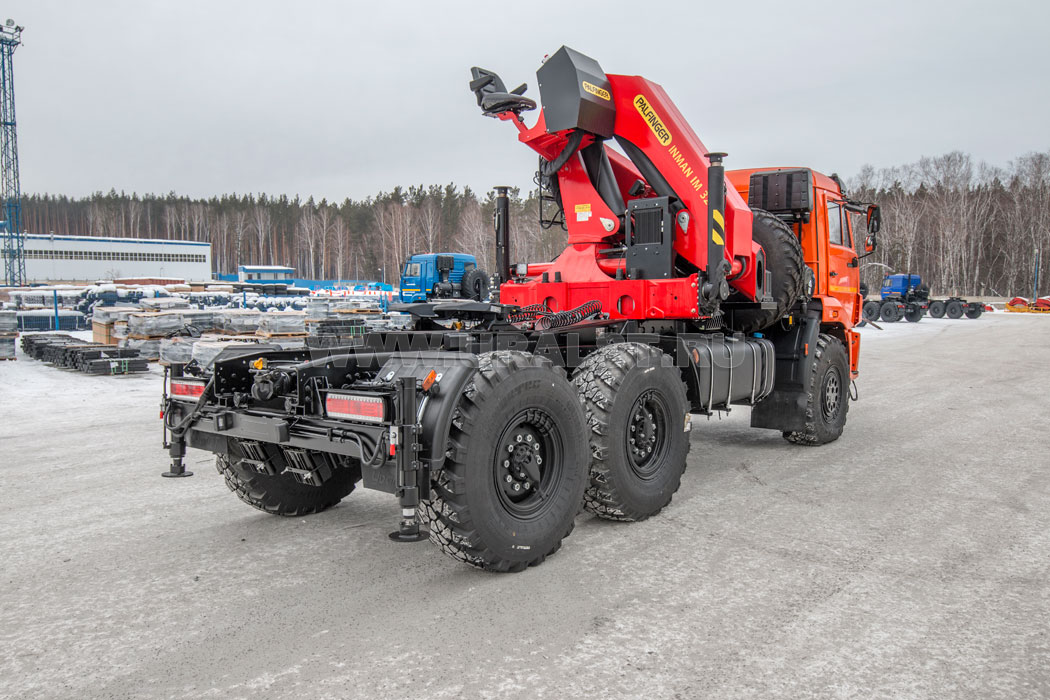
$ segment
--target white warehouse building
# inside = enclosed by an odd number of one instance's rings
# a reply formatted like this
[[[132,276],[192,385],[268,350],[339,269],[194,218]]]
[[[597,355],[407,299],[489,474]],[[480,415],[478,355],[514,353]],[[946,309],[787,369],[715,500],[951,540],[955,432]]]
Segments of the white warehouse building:
[[[207,242],[84,236],[56,236],[26,233],[24,243],[27,282],[90,282],[120,278],[181,278],[187,281],[208,281],[212,279],[211,245]]]

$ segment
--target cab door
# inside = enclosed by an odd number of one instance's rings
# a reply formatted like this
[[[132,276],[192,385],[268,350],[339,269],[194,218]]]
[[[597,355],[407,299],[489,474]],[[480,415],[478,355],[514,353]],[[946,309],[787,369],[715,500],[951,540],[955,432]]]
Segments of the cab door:
[[[851,324],[859,321],[859,266],[851,235],[850,217],[845,208],[845,203],[830,193],[826,193],[826,225],[829,254],[828,259],[829,276],[828,285],[828,295],[835,299],[840,307],[837,311],[832,303],[830,313],[826,312],[826,320],[845,322],[851,318]]]

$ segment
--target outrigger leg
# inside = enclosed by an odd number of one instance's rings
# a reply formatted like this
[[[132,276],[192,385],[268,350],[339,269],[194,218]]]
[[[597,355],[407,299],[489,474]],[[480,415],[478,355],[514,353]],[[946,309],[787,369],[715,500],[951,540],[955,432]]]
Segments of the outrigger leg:
[[[401,413],[401,424],[390,427],[390,454],[397,459],[398,469],[398,492],[401,517],[398,530],[389,534],[390,539],[396,542],[418,542],[428,539],[429,533],[421,529],[417,514],[417,508],[420,502],[420,470],[418,434],[420,427],[416,424],[417,408],[417,380],[413,377],[402,377],[399,381],[398,396]]]
[[[184,466],[185,446],[185,442],[181,438],[173,438],[169,446],[169,454],[171,458],[171,466],[167,472],[162,472],[160,476],[170,478],[185,477],[189,477],[193,475],[193,471],[187,471]]]

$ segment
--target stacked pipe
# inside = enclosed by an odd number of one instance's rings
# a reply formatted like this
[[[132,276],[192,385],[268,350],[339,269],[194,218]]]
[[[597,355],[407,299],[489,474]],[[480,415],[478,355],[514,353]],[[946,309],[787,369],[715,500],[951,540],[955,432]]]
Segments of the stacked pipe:
[[[21,343],[23,351],[32,358],[49,363],[57,367],[77,370],[89,374],[125,374],[148,371],[148,361],[135,350],[84,341],[64,334],[32,334],[23,336]]]

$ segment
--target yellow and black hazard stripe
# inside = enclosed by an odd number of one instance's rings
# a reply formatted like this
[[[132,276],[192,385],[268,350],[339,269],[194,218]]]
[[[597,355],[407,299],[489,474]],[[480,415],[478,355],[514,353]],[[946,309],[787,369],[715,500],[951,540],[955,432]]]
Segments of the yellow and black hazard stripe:
[[[712,219],[711,235],[714,242],[720,246],[725,246],[724,237],[725,234],[724,219],[722,212],[716,209],[712,209],[711,213]]]

